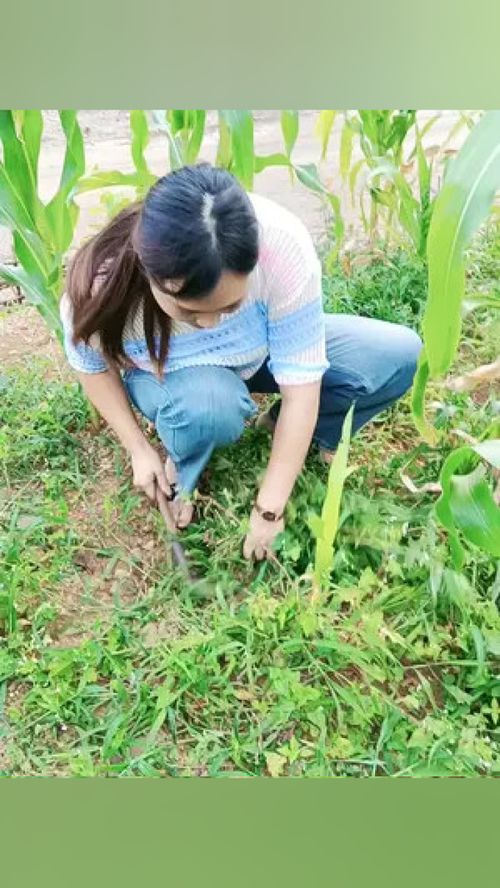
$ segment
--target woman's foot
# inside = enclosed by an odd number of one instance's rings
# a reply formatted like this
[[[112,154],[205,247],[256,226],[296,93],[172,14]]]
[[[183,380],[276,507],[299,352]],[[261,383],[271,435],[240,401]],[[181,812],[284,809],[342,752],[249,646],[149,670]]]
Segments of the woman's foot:
[[[276,419],[272,416],[271,409],[266,410],[258,416],[255,423],[256,428],[267,430],[270,434],[274,434],[275,429],[276,425]]]
[[[335,455],[336,451],[329,451],[322,449],[320,449],[319,453],[321,461],[327,465],[331,465],[332,462]]]
[[[170,504],[176,525],[180,529],[185,529],[192,521],[194,513],[194,508],[193,503],[180,495],[175,498]],[[176,468],[172,459],[168,457],[165,464],[165,473],[169,484],[176,485],[178,480]]]

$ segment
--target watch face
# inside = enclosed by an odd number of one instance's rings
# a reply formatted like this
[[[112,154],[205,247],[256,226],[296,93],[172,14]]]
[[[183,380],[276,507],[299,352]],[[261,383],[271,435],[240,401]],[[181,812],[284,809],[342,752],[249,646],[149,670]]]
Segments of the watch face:
[[[263,511],[262,516],[265,520],[274,522],[276,520],[276,516],[274,512],[270,511]]]

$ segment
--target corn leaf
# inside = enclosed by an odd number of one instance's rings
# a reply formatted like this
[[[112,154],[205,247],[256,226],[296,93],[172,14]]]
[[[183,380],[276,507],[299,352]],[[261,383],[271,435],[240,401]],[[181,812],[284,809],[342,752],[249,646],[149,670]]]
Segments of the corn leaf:
[[[49,267],[50,260],[43,242],[37,232],[33,230],[33,221],[27,210],[19,193],[16,184],[9,176],[4,166],[0,163],[0,222],[13,232],[15,252],[18,259],[30,272],[41,280],[45,277]]]
[[[130,125],[132,137],[131,146],[131,152],[134,165],[139,175],[147,176],[150,172],[148,168],[144,153],[149,142],[149,130],[146,115],[143,110],[130,110]]]
[[[11,110],[0,110],[0,137],[3,148],[3,161],[2,165],[11,183],[11,188],[15,190],[17,199],[22,206],[32,225],[36,225],[37,216],[40,210],[40,202],[37,195],[32,168],[23,143],[17,134],[13,114]]]
[[[442,494],[435,506],[436,516],[448,532],[451,552],[455,566],[459,569],[463,566],[465,553],[460,537],[462,536],[471,544],[496,557],[500,557],[500,508],[495,502],[491,488],[486,478],[486,467],[480,463],[471,469],[472,464],[477,461],[477,456],[496,468],[500,468],[500,439],[490,439],[475,445],[458,448],[448,456],[443,465],[440,475]]]
[[[427,245],[429,272],[429,294],[423,320],[423,332],[431,379],[440,376],[447,372],[455,356],[461,332],[461,304],[464,294],[465,273],[464,266],[464,250],[474,233],[487,215],[500,182],[500,111],[486,113],[470,134],[457,156],[449,163],[444,186],[436,200],[430,226]]]
[[[231,162],[231,136],[230,129],[221,111],[219,113],[218,117],[219,129],[219,138],[216,157],[216,165],[226,169],[229,169]]]
[[[294,163],[293,168],[299,181],[311,190],[324,198],[329,204],[332,210],[334,218],[333,231],[335,238],[335,253],[338,253],[344,234],[344,224],[341,211],[341,204],[338,196],[327,189],[320,180],[318,170],[315,164],[295,165]]]
[[[259,156],[257,154],[254,159],[254,169],[255,173],[259,173],[268,167],[273,166],[289,166],[289,159],[285,154],[277,153],[276,154]]]
[[[24,143],[27,160],[30,168],[33,185],[36,189],[38,182],[38,164],[43,128],[43,119],[41,111],[37,110],[27,110],[23,112],[23,117],[21,127],[22,138]]]
[[[355,199],[355,188],[357,179],[360,171],[365,162],[364,158],[361,158],[353,164],[350,172],[349,179],[349,185],[351,196],[351,200],[354,205]]]
[[[311,516],[309,523],[312,531],[316,537],[316,549],[314,571],[315,582],[319,588],[327,583],[333,562],[334,544],[338,529],[341,502],[344,483],[351,471],[347,466],[351,434],[354,405],[352,405],[344,420],[342,431],[342,437],[330,467],[326,497],[323,506],[321,517]]]
[[[342,129],[340,143],[340,170],[343,181],[346,182],[348,177],[350,168],[353,148],[354,131],[347,120],[346,121]]]
[[[183,167],[184,161],[176,133],[184,127],[184,111],[157,110],[153,110],[152,115],[155,122],[159,129],[163,131],[167,136],[169,147],[170,168],[173,170]],[[141,188],[145,177],[140,173],[137,188]]]
[[[467,296],[465,300],[462,303],[462,317],[464,317],[472,311],[481,308],[491,308],[495,310],[500,310],[500,291],[496,291],[492,293],[473,293]]]
[[[206,111],[201,109],[191,111],[192,119],[192,123],[186,151],[186,163],[191,164],[195,163],[198,158],[205,131]]]
[[[390,160],[383,158],[377,164],[370,172],[367,183],[372,185],[371,192],[373,199],[377,202],[397,210],[400,223],[407,233],[417,249],[420,241],[419,206],[406,180],[398,168]],[[381,176],[394,183],[398,199],[397,206],[390,193],[383,190],[373,190],[373,183],[377,183]]]
[[[254,142],[253,119],[251,112],[244,110],[229,110],[220,112],[230,131],[232,160],[231,165],[231,170],[241,182],[246,189],[251,190],[253,186],[254,166]]]
[[[141,188],[150,180],[141,173],[124,173],[117,171],[98,171],[87,177],[80,179],[75,186],[75,193],[77,194],[99,189],[118,186],[123,187]]]
[[[331,135],[337,112],[333,110],[321,110],[319,114],[315,129],[316,135],[320,138],[321,144],[321,161],[325,160]]]
[[[432,164],[428,162],[425,153],[422,140],[422,135],[417,126],[416,131],[416,147],[420,201],[422,205],[430,201],[431,186]]]
[[[11,266],[0,263],[0,277],[13,286],[18,286],[25,295],[29,302],[35,306],[43,317],[48,325],[57,335],[60,340],[62,339],[59,309],[59,300],[46,284],[42,278],[36,278],[20,266]]]
[[[63,110],[59,112],[61,125],[66,139],[66,147],[58,192],[46,207],[46,216],[52,232],[52,245],[55,251],[63,255],[71,244],[75,227],[78,219],[79,209],[73,198],[73,191],[78,181],[83,175],[85,171],[85,159],[82,133],[78,123],[76,111],[70,110]]]
[[[427,422],[425,415],[425,393],[426,387],[429,377],[429,368],[425,353],[425,346],[421,352],[419,357],[417,369],[414,379],[412,391],[412,411],[415,424],[422,437],[430,444],[434,446],[438,440],[438,436],[434,427]]]
[[[290,158],[298,136],[299,130],[299,115],[297,111],[289,110],[283,110],[281,113],[281,127],[284,139],[286,156]]]
[[[427,134],[437,121],[442,117],[442,113],[440,112],[428,119],[424,125],[419,129],[421,140]]]

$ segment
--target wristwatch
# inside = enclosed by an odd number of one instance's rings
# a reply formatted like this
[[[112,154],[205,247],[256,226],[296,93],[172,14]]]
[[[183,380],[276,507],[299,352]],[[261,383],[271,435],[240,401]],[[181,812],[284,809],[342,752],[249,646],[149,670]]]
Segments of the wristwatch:
[[[284,512],[279,515],[276,514],[276,512],[263,509],[256,501],[254,507],[258,514],[265,520],[271,522],[277,522],[283,518]]]

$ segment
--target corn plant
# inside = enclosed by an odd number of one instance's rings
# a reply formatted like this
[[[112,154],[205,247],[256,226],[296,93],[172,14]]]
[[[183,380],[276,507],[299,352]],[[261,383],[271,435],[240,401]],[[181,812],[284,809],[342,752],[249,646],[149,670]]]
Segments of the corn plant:
[[[363,166],[368,168],[367,184],[371,200],[369,216],[366,211],[363,191],[360,200],[360,209],[364,227],[374,238],[382,209],[387,208],[386,218],[389,225],[395,212],[397,212],[399,191],[405,182],[400,170],[403,158],[403,144],[416,119],[416,111],[360,110],[353,113],[346,112],[344,125],[341,133],[340,150],[340,170],[344,182],[349,181],[353,203],[357,178]],[[351,165],[353,151],[356,139],[362,152],[363,157]]]
[[[348,467],[348,458],[351,435],[354,406],[351,407],[344,420],[340,442],[332,461],[329,472],[326,496],[323,505],[321,516],[313,515],[309,516],[309,525],[316,540],[316,545],[313,582],[316,590],[327,587],[333,563],[334,553],[334,545],[339,525],[340,509],[343,490],[345,481],[354,470],[354,467]]]
[[[131,144],[131,154],[135,169],[134,173],[125,173],[116,170],[106,171],[98,170],[87,176],[75,182],[75,193],[80,193],[105,188],[117,186],[121,187],[134,188],[138,198],[142,197],[156,180],[156,176],[149,170],[145,156],[145,151],[150,139],[150,133],[146,113],[141,110],[132,110],[130,114]]]
[[[423,140],[441,115],[435,114],[420,127],[416,111],[361,110],[345,113],[345,121],[341,132],[339,161],[342,182],[349,186],[353,207],[356,199],[356,188],[361,171],[365,168],[367,172],[359,197],[360,215],[365,229],[372,241],[384,227],[386,245],[393,239],[404,233],[420,257],[425,260],[426,244],[433,204],[432,186],[439,162],[445,164],[453,152],[447,147],[461,129],[474,127],[474,118],[466,112],[458,112],[458,118],[439,148],[424,149]],[[354,147],[359,147],[362,156],[353,162]],[[367,210],[365,197],[368,192],[370,202]],[[410,144],[414,145],[405,157]]]
[[[292,180],[296,179],[330,206],[333,216],[333,226],[337,251],[342,239],[344,229],[339,198],[322,184],[317,164],[295,164],[292,153],[298,137],[300,124],[298,111],[283,110],[280,116],[284,150],[270,155],[255,154],[254,137],[254,122],[252,112],[247,110],[220,110],[218,114],[218,128],[219,136],[215,164],[233,173],[247,190],[253,190],[255,176],[270,166],[281,166],[289,169]],[[95,172],[79,181],[76,187],[77,192],[114,187],[133,187],[137,198],[142,198],[157,177],[148,169],[144,154],[150,137],[146,111],[130,111],[131,150],[135,171],[127,174],[117,170]],[[198,161],[202,148],[206,122],[206,112],[201,110],[154,110],[151,117],[157,128],[166,135],[168,142],[169,168],[174,169]],[[333,111],[321,111],[317,123],[317,130],[325,155],[335,115]],[[112,212],[121,205],[111,201],[110,208]]]
[[[500,184],[500,111],[486,113],[469,135],[458,155],[449,163],[443,187],[435,202],[427,242],[427,254],[429,274],[429,292],[422,325],[424,343],[414,384],[412,404],[415,421],[424,438],[434,445],[437,441],[437,432],[425,418],[425,392],[428,380],[442,377],[450,368],[456,355],[460,339],[465,288],[465,265],[464,252],[475,232],[487,217]],[[452,556],[457,566],[463,563],[463,551],[459,535],[492,555],[500,557],[500,512],[487,481],[484,463],[500,469],[500,440],[498,423],[479,444],[453,451],[443,465],[440,476],[442,495],[436,506],[436,515],[448,532]],[[495,306],[495,300],[490,299],[487,304]]]
[[[166,134],[168,140],[170,169],[177,169],[184,165],[195,163],[198,158],[205,131],[206,111],[191,109],[187,110],[157,110],[152,112],[153,119],[157,127]]]
[[[50,328],[61,339],[62,333],[58,305],[63,285],[63,258],[72,241],[79,211],[74,199],[74,187],[85,170],[84,147],[76,111],[66,110],[58,112],[66,144],[59,186],[53,197],[45,204],[40,198],[38,188],[38,168],[44,116],[37,110],[13,111],[3,109],[0,113],[0,138],[3,149],[3,158],[0,164],[0,223],[9,228],[12,233],[13,247],[16,264],[0,264],[0,277],[9,284],[20,287],[28,299],[39,311]]]
[[[436,443],[437,437],[435,429],[426,422],[424,409],[426,385],[429,379],[437,379],[448,372],[456,355],[460,338],[462,321],[462,305],[465,293],[465,265],[464,252],[473,235],[487,216],[500,183],[500,111],[486,113],[471,132],[459,153],[448,165],[444,185],[435,202],[427,242],[429,289],[422,325],[424,344],[413,389],[413,411],[418,430],[431,443]]]
[[[436,514],[440,522],[447,530],[451,553],[455,567],[459,569],[463,567],[465,554],[461,540],[461,536],[469,543],[495,557],[500,559],[500,511],[488,482],[486,464],[500,471],[500,438],[486,439],[476,444],[458,448],[449,455],[443,464],[440,475],[442,493],[435,507]],[[500,429],[495,429],[497,435]]]

